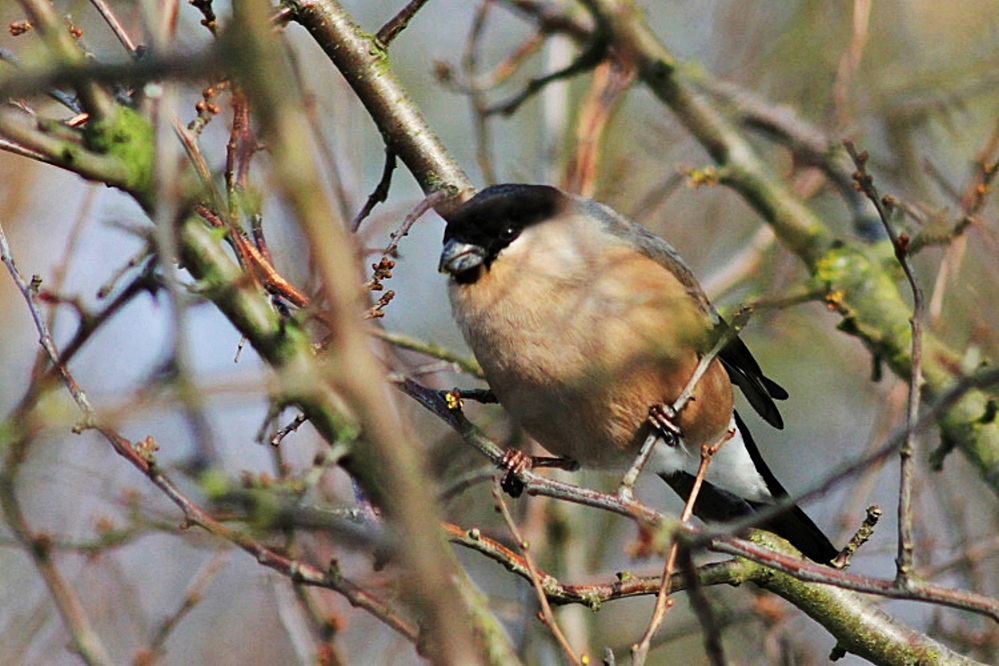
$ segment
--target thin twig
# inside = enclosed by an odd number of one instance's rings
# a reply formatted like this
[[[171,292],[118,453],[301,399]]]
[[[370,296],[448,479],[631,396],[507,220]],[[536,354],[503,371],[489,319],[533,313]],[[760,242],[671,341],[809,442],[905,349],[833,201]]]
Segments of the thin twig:
[[[40,337],[39,342],[45,350],[73,397],[83,412],[88,425],[93,424],[94,410],[86,394],[82,391],[61,361],[59,353],[48,329],[46,320],[37,301],[37,288],[24,279],[16,265],[9,246],[2,224],[0,224],[0,258],[7,268],[12,278],[26,301]]]
[[[299,413],[288,424],[280,428],[266,441],[273,446],[277,447],[281,445],[282,440],[290,434],[296,431],[302,425],[308,421],[307,415]]]
[[[584,6],[593,14],[594,26],[590,38],[584,49],[573,62],[563,68],[529,81],[522,91],[509,99],[493,106],[486,111],[489,114],[512,115],[522,104],[551,83],[570,78],[580,73],[593,69],[608,56],[611,34],[606,17],[595,11],[590,2],[583,2]]]
[[[541,609],[541,614],[544,622],[551,631],[556,640],[571,663],[578,665],[582,664],[580,657],[576,655],[559,626],[550,605],[544,588],[540,580],[529,551],[529,543],[523,538],[512,517],[506,504],[498,477],[494,481],[492,493],[496,505],[520,549],[532,583],[535,589]]]
[[[430,194],[420,201],[406,217],[401,225],[395,231],[390,234],[391,240],[390,244],[382,251],[382,256],[391,256],[395,255],[401,239],[407,235],[414,224],[424,214],[438,205],[448,195],[439,191]]]
[[[131,55],[135,56],[139,54],[141,47],[134,42],[117,17],[117,16],[104,0],[90,0],[91,3],[100,14],[119,41],[129,53]]]
[[[673,415],[678,415],[686,406],[692,398],[694,390],[699,382],[719,353],[731,340],[736,333],[734,328],[729,328],[716,342],[713,348],[706,354],[701,357],[691,377],[679,395],[669,407]],[[630,499],[632,495],[634,486],[646,464],[657,442],[663,438],[654,425],[634,461],[622,479],[617,492],[623,497]]]
[[[377,204],[386,201],[390,189],[392,176],[397,164],[396,154],[391,147],[385,146],[385,160],[382,173],[379,181],[375,188],[367,199],[364,205],[352,221],[350,226],[350,230],[356,233],[364,219],[368,217]]]
[[[850,140],[843,143],[857,167],[857,172],[854,176],[858,189],[865,194],[875,207],[893,246],[896,258],[903,270],[913,295],[913,312],[910,318],[911,334],[911,374],[907,407],[907,436],[899,450],[900,462],[900,477],[898,511],[898,546],[896,583],[901,587],[908,587],[913,567],[913,536],[912,491],[914,468],[913,456],[917,441],[917,433],[914,426],[918,419],[922,388],[922,340],[923,294],[908,258],[909,235],[895,233],[890,218],[895,201],[889,196],[880,197],[870,175],[866,170],[867,153],[858,153]]]
[[[867,508],[865,519],[847,545],[843,548],[838,556],[832,561],[832,566],[839,569],[844,569],[849,566],[850,560],[852,556],[862,545],[868,541],[873,534],[874,528],[880,519],[882,512],[879,506],[873,505]]]
[[[471,487],[492,479],[496,473],[494,466],[483,466],[472,470],[461,475],[455,479],[451,479],[446,486],[442,487],[438,496],[439,501],[445,502],[460,494]]]
[[[399,33],[407,27],[409,23],[418,11],[426,4],[427,0],[410,0],[410,2],[382,27],[376,34],[376,38],[383,47],[387,48]]]
[[[680,547],[678,551],[679,565],[688,583],[687,595],[690,600],[691,607],[697,617],[702,629],[705,651],[711,666],[723,666],[727,664],[722,643],[721,628],[709,601],[701,584],[697,568],[694,563],[691,550],[686,547]]]
[[[677,536],[674,536],[663,570],[660,586],[652,616],[640,642],[632,647],[632,658],[634,666],[642,666],[647,658],[652,640],[665,619],[665,615],[672,606],[671,591],[671,584],[680,546]],[[735,433],[734,428],[725,432],[715,443],[701,445],[701,461],[690,493],[687,498],[680,517],[681,524],[687,524],[690,519],[710,464],[713,457],[724,443],[733,437]]]

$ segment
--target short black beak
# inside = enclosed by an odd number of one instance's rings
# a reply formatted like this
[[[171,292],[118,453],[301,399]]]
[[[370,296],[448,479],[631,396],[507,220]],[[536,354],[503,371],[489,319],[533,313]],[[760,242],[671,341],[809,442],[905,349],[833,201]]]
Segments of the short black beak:
[[[480,266],[485,262],[486,252],[481,246],[460,242],[454,239],[450,239],[445,244],[441,254],[438,270],[456,277]]]

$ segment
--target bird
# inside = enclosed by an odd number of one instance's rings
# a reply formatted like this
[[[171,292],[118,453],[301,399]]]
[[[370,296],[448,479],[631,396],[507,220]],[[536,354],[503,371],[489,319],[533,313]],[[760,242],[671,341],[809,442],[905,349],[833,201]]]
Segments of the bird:
[[[512,183],[485,187],[448,216],[438,269],[447,275],[452,315],[480,366],[493,394],[515,423],[550,453],[588,468],[626,470],[649,435],[661,435],[646,465],[686,501],[695,482],[702,444],[724,442],[712,458],[692,511],[705,522],[723,522],[749,515],[788,495],[767,465],[734,405],[734,387],[741,389],[751,407],[772,427],[783,428],[783,419],[774,401],[788,398],[786,390],[765,375],[745,344],[714,309],[695,277],[673,246],[604,204],[545,185]],[[800,507],[794,505],[760,526],[784,538],[811,560],[828,565],[839,552]],[[657,405],[668,410],[714,345],[721,347],[693,389],[693,399],[669,419],[677,436],[648,417]]]

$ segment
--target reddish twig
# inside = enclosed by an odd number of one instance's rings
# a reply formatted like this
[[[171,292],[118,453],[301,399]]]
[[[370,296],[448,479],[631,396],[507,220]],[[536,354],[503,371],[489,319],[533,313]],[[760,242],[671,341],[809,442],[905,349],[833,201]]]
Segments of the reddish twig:
[[[296,287],[279,273],[273,265],[253,243],[238,229],[235,229],[227,236],[235,249],[242,265],[261,282],[268,292],[278,294],[297,307],[302,308],[308,307],[311,303],[311,298]],[[210,224],[216,227],[225,226],[225,222],[215,213],[203,205],[197,205],[197,213]]]
[[[595,193],[602,142],[612,118],[636,76],[635,69],[626,61],[611,59],[601,63],[596,67],[586,96],[579,108],[575,134],[575,149],[564,178],[563,189],[591,198]]]

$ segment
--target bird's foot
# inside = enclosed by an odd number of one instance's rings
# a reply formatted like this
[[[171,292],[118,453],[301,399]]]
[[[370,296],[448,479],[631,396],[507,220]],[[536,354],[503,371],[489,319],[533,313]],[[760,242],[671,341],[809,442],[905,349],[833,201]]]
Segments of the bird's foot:
[[[500,483],[501,487],[506,493],[512,497],[519,497],[523,492],[524,488],[524,484],[518,477],[519,474],[533,467],[533,457],[522,451],[510,448],[504,452],[501,468],[506,471]]]
[[[670,446],[674,445],[681,439],[681,430],[677,422],[678,415],[672,406],[663,403],[650,406],[647,422],[662,436],[665,443]]]
[[[568,471],[576,471],[579,467],[579,462],[563,457],[532,456],[520,450],[511,448],[505,451],[500,467],[506,471],[500,483],[503,490],[512,497],[519,497],[524,489],[524,483],[517,477],[520,473],[538,467],[545,467],[562,469]]]

